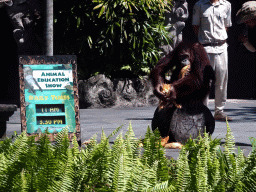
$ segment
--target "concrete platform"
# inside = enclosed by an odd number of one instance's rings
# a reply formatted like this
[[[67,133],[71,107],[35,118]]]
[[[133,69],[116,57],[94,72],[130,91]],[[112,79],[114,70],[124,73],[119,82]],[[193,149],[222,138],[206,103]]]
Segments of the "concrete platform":
[[[118,108],[95,109],[81,109],[80,112],[81,134],[81,138],[82,142],[85,140],[89,140],[93,135],[98,134],[97,139],[99,142],[102,129],[102,127],[106,135],[108,135],[114,131],[119,126],[123,125],[122,131],[124,135],[127,130],[129,123],[131,122],[136,137],[144,137],[146,131],[148,126],[151,126],[151,121],[156,107],[138,107],[136,108],[124,108],[116,109]],[[234,121],[230,121],[229,124],[235,138],[236,146],[240,146],[240,148],[244,150],[244,154],[247,155],[251,152],[251,145],[249,137],[256,137],[256,100],[235,100],[231,99],[233,100],[228,100],[225,109],[225,113],[232,117]],[[15,130],[19,134],[21,129],[20,114],[19,108],[9,119],[7,123],[7,136],[10,137]],[[224,138],[226,133],[226,123],[222,122],[216,121],[216,126],[212,138]],[[166,155],[175,159],[177,159],[179,153],[179,149],[166,149]],[[210,100],[209,107],[212,113],[214,113],[214,100]],[[115,139],[115,137],[110,140],[111,144]]]

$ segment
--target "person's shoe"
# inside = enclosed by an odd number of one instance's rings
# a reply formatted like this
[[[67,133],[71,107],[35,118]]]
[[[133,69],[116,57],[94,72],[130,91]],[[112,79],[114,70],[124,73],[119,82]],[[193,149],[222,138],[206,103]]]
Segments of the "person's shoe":
[[[227,115],[222,112],[215,112],[214,117],[215,120],[222,121],[227,121],[225,120],[229,121],[232,121],[232,118],[227,116]]]

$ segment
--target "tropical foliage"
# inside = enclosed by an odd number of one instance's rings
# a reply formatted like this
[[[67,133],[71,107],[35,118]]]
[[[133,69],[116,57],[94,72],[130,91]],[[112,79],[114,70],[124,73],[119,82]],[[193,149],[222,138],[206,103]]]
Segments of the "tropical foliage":
[[[54,43],[55,55],[62,54],[72,54],[77,55],[80,78],[86,78],[98,73],[109,75],[117,70],[127,69],[137,73],[142,70],[146,71],[158,61],[160,55],[159,51],[159,47],[166,39],[167,43],[170,40],[167,31],[164,26],[164,12],[171,9],[171,0],[82,0],[54,0]]]
[[[93,191],[145,191],[149,192],[156,191],[204,191],[202,192],[214,191],[218,192],[223,191],[256,191],[256,153],[255,149],[256,139],[250,138],[253,149],[247,158],[240,149],[235,154],[235,142],[228,124],[227,125],[227,132],[223,149],[225,150],[220,150],[221,139],[212,139],[205,133],[204,137],[200,137],[195,140],[190,139],[181,150],[177,160],[165,158],[165,152],[160,143],[160,135],[158,131],[153,133],[148,129],[144,139],[136,139],[130,124],[124,137],[120,133],[111,147],[108,140],[122,128],[117,128],[112,134],[107,137],[102,130],[100,143],[96,143],[96,136],[94,136],[89,144],[86,148],[79,148],[75,136],[72,143],[69,142],[67,129],[65,129],[57,135],[55,144],[51,144],[47,135],[42,135],[39,141],[36,143],[34,137],[28,137],[24,132],[12,141],[12,138],[8,138],[0,142],[0,191]]]

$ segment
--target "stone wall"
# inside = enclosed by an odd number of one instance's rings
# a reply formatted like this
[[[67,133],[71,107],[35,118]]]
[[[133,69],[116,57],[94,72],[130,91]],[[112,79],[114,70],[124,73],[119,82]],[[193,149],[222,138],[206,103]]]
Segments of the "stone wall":
[[[96,76],[92,77],[87,80],[79,80],[79,102],[80,108],[109,108],[114,107],[112,108],[134,107],[153,106],[157,106],[159,100],[154,96],[152,87],[150,82],[146,76],[142,79],[130,79],[126,78],[110,79],[101,74]]]

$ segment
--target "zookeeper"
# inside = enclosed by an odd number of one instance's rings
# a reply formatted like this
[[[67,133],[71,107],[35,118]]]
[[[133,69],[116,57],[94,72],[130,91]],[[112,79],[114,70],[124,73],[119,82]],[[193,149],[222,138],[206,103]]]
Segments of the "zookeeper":
[[[231,3],[226,0],[200,0],[194,5],[193,14],[193,18],[192,23],[195,32],[198,37],[198,41],[203,45],[208,55],[210,63],[213,68],[215,72],[215,110],[214,116],[215,120],[226,121],[226,119],[229,121],[233,119],[229,117],[223,112],[226,103],[227,95],[228,69],[228,59],[227,48],[228,46],[226,41],[228,37],[227,32],[228,28],[232,26],[231,17]],[[209,95],[208,95],[204,103],[206,106],[208,105]]]

